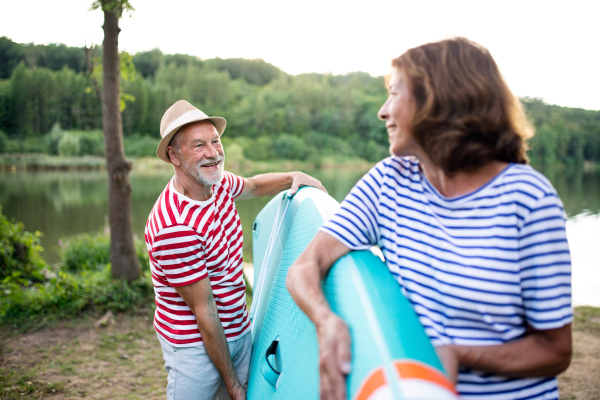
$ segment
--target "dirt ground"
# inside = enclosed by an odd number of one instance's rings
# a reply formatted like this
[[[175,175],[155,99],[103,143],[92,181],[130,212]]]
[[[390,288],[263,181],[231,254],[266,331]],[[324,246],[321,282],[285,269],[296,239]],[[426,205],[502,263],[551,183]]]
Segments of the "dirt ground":
[[[0,394],[0,399],[32,398],[39,399],[78,399],[82,398],[111,399],[165,399],[166,378],[160,346],[149,317],[116,315],[115,323],[103,328],[93,328],[93,321],[65,324],[31,333],[5,337],[2,342],[2,357],[0,363],[3,372],[10,371],[15,375],[12,382],[6,382]]]
[[[110,399],[165,399],[166,378],[160,347],[149,316],[130,316],[116,315],[115,323],[103,328],[93,328],[93,319],[66,322],[36,332],[16,335],[4,330],[0,342],[0,374],[4,375],[0,381],[0,399],[79,399],[83,398]],[[600,309],[577,308],[573,335],[574,349],[572,363],[568,370],[558,377],[562,400],[585,400],[600,399]]]

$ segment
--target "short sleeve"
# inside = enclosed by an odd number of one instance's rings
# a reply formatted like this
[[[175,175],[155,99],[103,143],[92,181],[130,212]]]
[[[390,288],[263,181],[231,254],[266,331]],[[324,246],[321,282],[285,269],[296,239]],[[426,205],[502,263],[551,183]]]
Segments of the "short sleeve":
[[[231,189],[231,195],[234,200],[237,197],[242,193],[244,186],[244,179],[232,173],[225,171],[224,174],[224,179],[228,182]]]
[[[573,315],[571,304],[571,261],[565,226],[565,213],[561,202],[556,193],[549,193],[539,199],[525,220],[519,234],[519,263],[522,295],[526,321],[536,329],[543,330],[559,328],[572,321]]]
[[[377,243],[379,236],[378,211],[379,197],[381,193],[383,179],[385,175],[385,164],[381,161],[367,173],[353,188],[342,203],[340,208],[319,230],[334,237],[350,249],[359,250],[368,249]]]
[[[202,244],[197,233],[189,227],[181,225],[177,225],[160,230],[155,237],[152,249],[152,255],[162,270],[167,281],[172,287],[176,287],[189,285],[208,277],[208,273]]]

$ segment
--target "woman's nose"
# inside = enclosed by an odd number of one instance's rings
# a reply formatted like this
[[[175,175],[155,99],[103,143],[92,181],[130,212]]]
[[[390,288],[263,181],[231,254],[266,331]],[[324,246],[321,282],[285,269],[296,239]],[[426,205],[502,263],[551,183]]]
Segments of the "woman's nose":
[[[380,120],[384,121],[386,120],[388,116],[388,112],[387,107],[388,102],[386,101],[381,107],[379,110],[377,115]]]

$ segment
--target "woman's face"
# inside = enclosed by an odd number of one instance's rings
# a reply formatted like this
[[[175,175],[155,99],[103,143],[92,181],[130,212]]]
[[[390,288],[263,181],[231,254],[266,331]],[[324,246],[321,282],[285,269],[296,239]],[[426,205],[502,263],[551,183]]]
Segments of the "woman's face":
[[[388,84],[388,90],[389,94],[388,98],[378,112],[378,117],[385,122],[390,146],[389,148],[390,154],[397,156],[418,156],[418,152],[419,146],[415,141],[409,127],[415,112],[414,100],[409,91],[408,84],[402,72],[397,68],[393,68]]]

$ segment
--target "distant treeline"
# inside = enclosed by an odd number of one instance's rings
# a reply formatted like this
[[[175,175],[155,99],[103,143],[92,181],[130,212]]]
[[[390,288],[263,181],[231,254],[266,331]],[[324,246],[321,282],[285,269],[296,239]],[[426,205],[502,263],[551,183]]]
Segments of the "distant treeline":
[[[159,137],[159,124],[163,113],[175,100],[186,99],[210,115],[224,116],[228,122],[226,137],[242,145],[245,157],[256,160],[275,158],[306,159],[314,155],[331,154],[377,160],[387,155],[387,136],[384,126],[377,118],[377,111],[386,98],[383,78],[359,72],[342,75],[313,74],[289,75],[263,60],[232,59],[215,59],[203,60],[183,54],[166,55],[157,50],[134,54],[135,80],[122,82],[122,91],[134,99],[127,101],[122,117],[125,137],[145,138],[151,142]],[[96,47],[86,56],[85,49],[56,45],[19,44],[3,37],[0,41],[0,130],[5,132],[10,140],[30,143],[48,135],[56,123],[64,130],[84,131],[99,130],[102,126],[100,100],[90,78],[90,63],[98,62],[101,51]],[[523,99],[523,103],[538,133],[532,141],[530,155],[533,161],[548,163],[561,162],[567,164],[600,159],[600,112],[547,105],[536,99]]]

